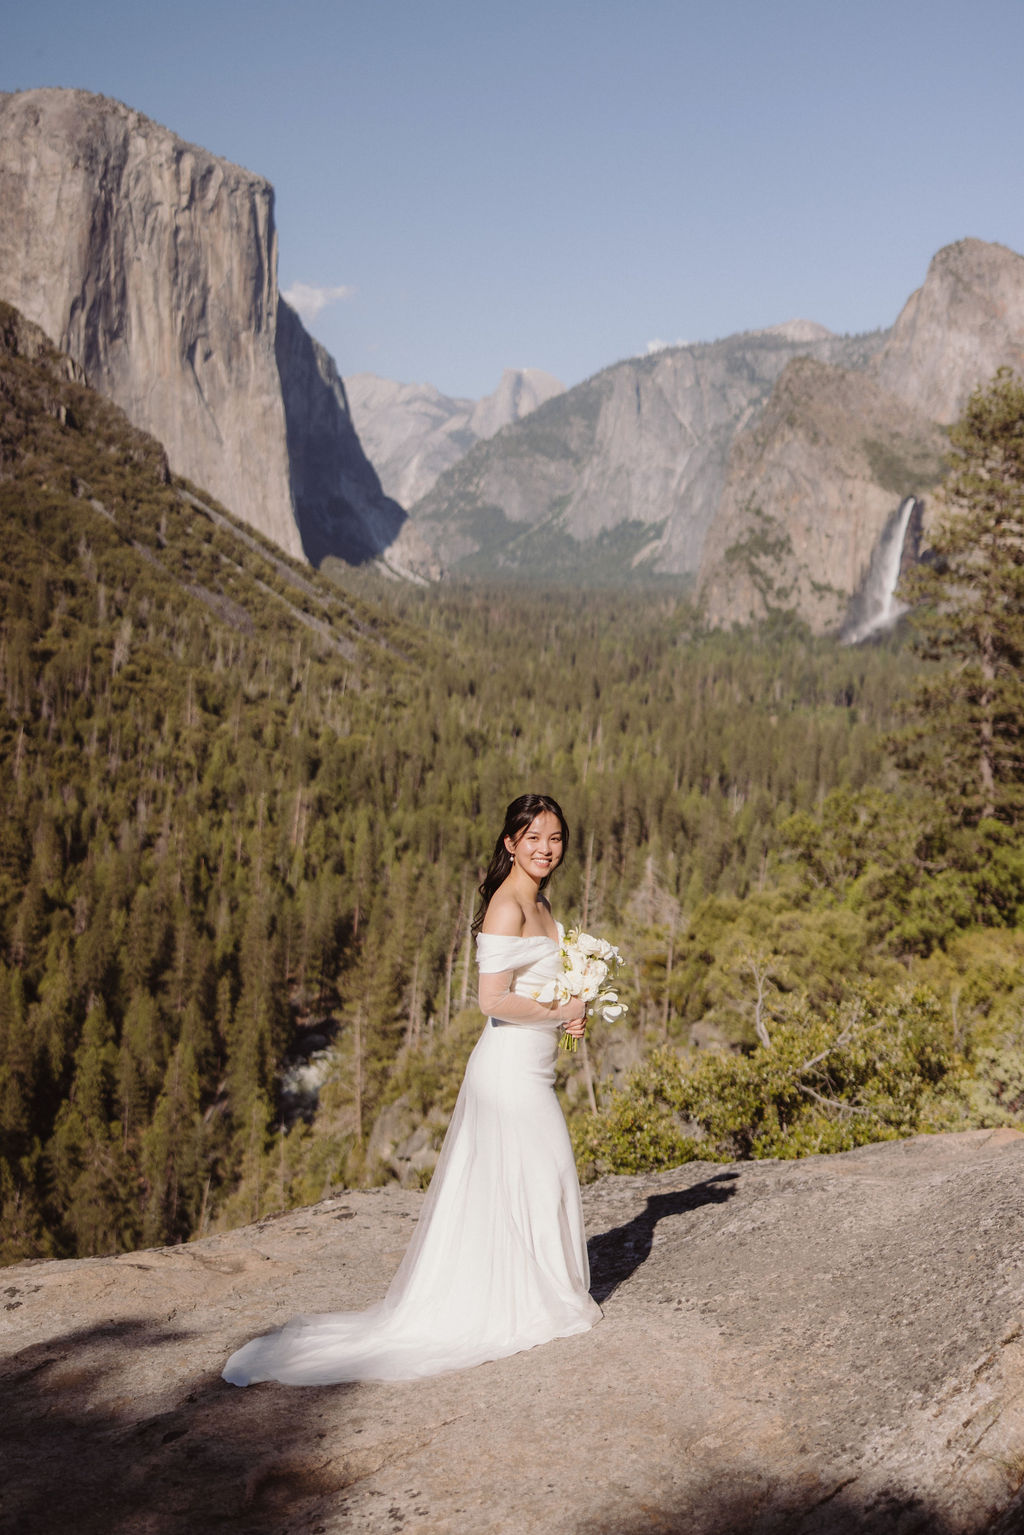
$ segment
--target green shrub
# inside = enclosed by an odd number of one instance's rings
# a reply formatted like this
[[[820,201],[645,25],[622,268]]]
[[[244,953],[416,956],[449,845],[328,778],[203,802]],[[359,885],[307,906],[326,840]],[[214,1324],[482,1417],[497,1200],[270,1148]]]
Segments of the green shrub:
[[[679,1054],[663,1047],[646,1059],[601,1113],[574,1125],[575,1148],[584,1178],[606,1173],[633,1173],[693,1160],[728,1161],[767,1157],[785,1158],[847,1150],[869,1142],[900,1137],[945,1123],[948,1093],[960,1083],[964,1067],[953,1050],[951,1028],[932,992],[906,989],[888,999],[868,996],[842,1007],[813,1012],[804,1002],[790,1005],[772,1031],[770,1044],[745,1053]]]

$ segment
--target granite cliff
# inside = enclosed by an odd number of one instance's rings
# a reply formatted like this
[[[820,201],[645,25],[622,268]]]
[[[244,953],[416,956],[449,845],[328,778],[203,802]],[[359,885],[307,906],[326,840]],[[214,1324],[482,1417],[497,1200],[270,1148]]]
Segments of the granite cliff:
[[[529,415],[539,405],[565,391],[564,384],[538,369],[505,369],[497,390],[477,401],[446,396],[429,384],[403,384],[364,373],[347,376],[345,386],[356,429],[380,476],[386,494],[408,507],[430,491],[440,474],[457,462],[477,441],[489,438],[505,427]]]
[[[805,321],[619,363],[540,408],[487,443],[477,444],[412,510],[427,540],[453,569],[617,580],[632,573],[695,579],[710,622],[721,624],[761,617],[768,607],[792,607],[817,630],[837,629],[859,598],[881,539],[906,495],[921,498],[924,526],[931,514],[930,494],[943,473],[944,426],[956,419],[970,392],[1003,365],[1024,366],[1024,258],[1001,246],[966,239],[939,252],[890,332],[840,339]]]
[[[735,438],[719,505],[702,552],[699,591],[709,623],[716,626],[737,619],[761,618],[772,608],[795,608],[817,631],[837,629],[844,620],[886,526],[905,497],[923,495],[942,478],[946,440],[940,426],[876,384],[871,376],[801,357],[786,365],[758,422]]]
[[[702,555],[698,586],[709,620],[715,624],[761,618],[770,607],[794,607],[817,631],[839,629],[857,608],[872,573],[872,560],[904,497],[919,497],[925,536],[935,508],[932,493],[944,473],[945,434],[941,429],[957,419],[970,393],[1004,365],[1020,370],[1024,362],[1024,259],[1005,247],[966,239],[939,252],[931,261],[924,285],[911,296],[879,351],[864,371],[816,368],[802,362],[783,373],[761,419],[736,436],[719,510]]]
[[[343,387],[330,360],[279,296],[272,187],[265,180],[187,143],[121,103],[81,91],[47,89],[0,96],[0,297],[15,306],[83,367],[91,384],[119,404],[133,423],[163,442],[173,471],[204,486],[223,503],[290,553],[318,562],[328,553],[359,562],[392,546],[405,520],[403,510],[385,496],[352,425]]]
[[[429,1535],[818,1535],[1012,1535],[1024,1525],[1024,1267],[1021,1256],[1023,1135],[1004,1130],[918,1138],[793,1162],[693,1164],[653,1174],[604,1179],[584,1189],[594,1291],[606,1314],[594,1331],[467,1371],[411,1383],[295,1389],[266,1384],[238,1391],[218,1378],[229,1351],[298,1312],[359,1308],[376,1301],[406,1246],[424,1196],[395,1187],[337,1194],[315,1206],[182,1246],[79,1261],[22,1263],[5,1269],[0,1325],[5,1454],[0,1529],[40,1535],[179,1535],[198,1529],[320,1531],[327,1535],[382,1535],[402,1528]]]
[[[746,622],[773,606],[793,607],[817,629],[837,628],[859,601],[903,495],[920,498],[925,528],[942,466],[939,427],[955,419],[970,391],[1003,364],[1024,367],[1024,258],[1001,246],[966,239],[941,251],[889,332],[844,339],[807,320],[618,363],[566,393],[546,374],[507,372],[495,394],[475,404],[361,375],[352,381],[357,413],[392,500],[363,450],[339,371],[277,292],[273,190],[265,180],[199,149],[117,102],[79,91],[40,90],[0,96],[0,295],[41,327],[134,422],[164,443],[172,470],[198,483],[294,556],[380,562],[403,577],[436,578],[444,565],[467,574],[559,577],[594,583],[657,575],[697,584],[712,623]]]
[[[619,363],[538,408],[527,419],[472,449],[413,510],[414,520],[446,565],[471,571],[493,568],[529,576],[535,572],[620,577],[634,571],[682,576],[695,574],[722,495],[733,437],[764,408],[777,377],[794,357],[808,354],[833,363],[866,364],[883,338],[807,337],[803,325],[793,340],[787,327],[732,337],[718,343],[667,349],[650,356]]]
[[[880,384],[923,415],[948,426],[957,419],[971,391],[988,382],[1001,365],[1024,372],[1024,257],[1003,246],[968,238],[939,251],[931,262],[923,286],[909,298],[871,369]]]

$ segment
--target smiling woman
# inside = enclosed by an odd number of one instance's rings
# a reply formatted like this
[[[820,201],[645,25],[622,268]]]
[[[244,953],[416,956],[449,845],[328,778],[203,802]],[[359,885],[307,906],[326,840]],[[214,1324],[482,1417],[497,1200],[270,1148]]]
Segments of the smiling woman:
[[[568,852],[570,837],[568,826],[558,804],[546,795],[524,794],[509,805],[502,832],[498,837],[486,875],[479,889],[481,904],[473,924],[473,932],[480,933],[486,917],[490,933],[503,931],[494,924],[503,920],[512,922],[510,933],[519,936],[541,923],[540,932],[552,936],[553,924],[546,901],[539,900],[550,875]],[[543,923],[540,912],[546,912],[549,921]],[[504,888],[517,869],[518,877]],[[532,889],[529,882],[534,879],[540,882]]]
[[[382,1303],[365,1312],[296,1317],[277,1333],[250,1341],[229,1359],[223,1378],[239,1386],[271,1379],[287,1384],[325,1384],[344,1381],[409,1379],[467,1367],[589,1329],[602,1315],[589,1293],[589,1270],[577,1175],[566,1127],[554,1093],[554,1062],[560,1030],[582,1036],[585,1006],[579,999],[541,1004],[534,995],[560,973],[560,933],[543,891],[569,844],[568,826],[556,801],[533,793],[511,802],[481,892],[481,907],[476,920],[481,1008],[490,1016],[472,1055],[415,1236]]]

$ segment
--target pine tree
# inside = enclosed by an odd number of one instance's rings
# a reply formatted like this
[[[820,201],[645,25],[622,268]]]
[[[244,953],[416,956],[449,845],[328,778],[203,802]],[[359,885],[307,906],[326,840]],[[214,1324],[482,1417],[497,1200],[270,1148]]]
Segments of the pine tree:
[[[915,701],[916,721],[898,749],[900,764],[916,771],[941,802],[944,816],[967,827],[989,818],[1011,823],[1024,804],[1024,402],[1024,381],[1003,367],[988,386],[973,393],[961,419],[951,430],[952,466],[942,494],[946,514],[931,539],[931,559],[915,568],[905,593],[918,607],[914,618],[921,654],[943,665],[920,682]]]
[[[58,1114],[47,1151],[54,1203],[60,1214],[64,1241],[77,1254],[114,1252],[132,1246],[138,1234],[133,1202],[134,1171],[124,1149],[121,1125],[113,1117],[117,1061],[112,1028],[102,1000],[96,999],[88,1011],[75,1060],[75,1074],[71,1092]]]
[[[27,1149],[33,1104],[34,1072],[33,1049],[22,976],[19,971],[0,963],[0,1154],[13,1161]]]
[[[164,1086],[157,1103],[153,1119],[144,1136],[143,1165],[148,1187],[147,1205],[143,1231],[144,1239],[151,1242],[182,1241],[194,1231],[199,1208],[202,1180],[202,1128],[199,1082],[193,1049],[187,1041],[180,1041],[167,1070]]]

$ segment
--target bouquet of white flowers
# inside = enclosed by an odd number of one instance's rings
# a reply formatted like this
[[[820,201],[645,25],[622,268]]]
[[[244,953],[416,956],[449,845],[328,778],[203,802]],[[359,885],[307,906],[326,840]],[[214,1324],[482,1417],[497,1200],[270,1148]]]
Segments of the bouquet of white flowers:
[[[612,1021],[628,1010],[626,1004],[620,1002],[618,993],[608,982],[625,962],[617,948],[605,940],[583,932],[577,926],[566,933],[561,944],[562,973],[544,986],[537,994],[537,1000],[544,1002],[563,1002],[580,997],[587,1005],[587,1016],[599,1012],[606,1021]],[[560,1041],[562,1048],[575,1051],[579,1041],[566,1031]]]

